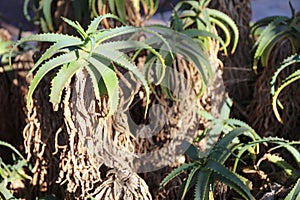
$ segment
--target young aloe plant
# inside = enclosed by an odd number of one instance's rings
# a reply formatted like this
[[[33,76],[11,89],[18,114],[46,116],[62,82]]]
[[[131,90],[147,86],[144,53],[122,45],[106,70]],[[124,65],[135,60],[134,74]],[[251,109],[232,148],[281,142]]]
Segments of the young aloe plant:
[[[286,48],[286,44],[288,44],[290,53],[293,54],[297,53],[300,49],[300,12],[296,13],[290,2],[290,6],[292,14],[291,18],[284,16],[273,16],[264,18],[258,21],[251,27],[250,32],[252,38],[256,40],[253,46],[253,50],[255,50],[253,66],[253,70],[257,73],[259,63],[263,67],[269,66],[271,58],[277,58],[279,54],[280,49],[281,45],[285,45],[284,48]],[[272,52],[272,57],[270,56]]]
[[[187,163],[175,169],[161,182],[161,186],[164,186],[174,178],[185,171],[189,171],[189,175],[181,187],[179,196],[182,200],[192,187],[195,187],[195,200],[208,200],[212,194],[212,188],[214,188],[215,181],[218,180],[224,183],[235,190],[246,199],[254,199],[245,183],[244,183],[246,179],[236,173],[231,171],[224,166],[225,161],[237,150],[243,147],[244,143],[240,142],[238,138],[241,135],[247,136],[254,142],[260,138],[254,130],[245,123],[236,119],[229,118],[230,108],[232,103],[231,99],[227,99],[222,108],[218,118],[213,117],[210,113],[202,112],[202,114],[210,123],[210,125],[204,136],[209,136],[207,143],[208,149],[204,152],[200,151],[196,146],[190,145],[186,152],[187,156],[193,161],[191,163]],[[222,135],[224,135],[215,145],[215,140],[211,139],[211,138]],[[255,149],[255,144],[251,149]],[[197,139],[200,140],[202,137]]]
[[[238,127],[244,127],[248,129],[251,134],[248,136],[250,137],[254,140],[260,139],[260,136],[246,123],[238,119],[232,118],[230,118],[230,111],[233,103],[231,99],[227,98],[220,110],[220,114],[217,118],[208,112],[204,110],[200,111],[201,116],[208,121],[209,125],[202,134],[198,135],[194,140],[194,142],[198,142],[204,138],[206,137],[208,138],[206,144],[206,151],[203,155],[207,155],[214,146],[216,142],[222,134],[226,134]],[[257,144],[257,151],[259,150]]]
[[[56,108],[61,99],[62,93],[64,88],[72,77],[81,69],[85,68],[90,75],[94,89],[96,99],[100,99],[101,92],[99,84],[102,82],[106,89],[109,103],[109,111],[108,115],[112,115],[116,111],[118,103],[118,80],[113,63],[118,65],[126,69],[141,81],[146,93],[147,107],[149,100],[149,87],[147,82],[142,74],[131,60],[123,51],[130,49],[146,49],[158,57],[162,66],[165,66],[164,61],[160,55],[150,46],[140,41],[131,40],[111,41],[117,37],[126,34],[134,34],[138,32],[154,32],[143,28],[126,26],[112,29],[104,29],[98,30],[98,27],[102,20],[108,17],[118,19],[114,15],[108,14],[109,15],[100,16],[94,19],[85,31],[79,23],[64,18],[64,21],[77,31],[81,38],[73,36],[61,34],[48,33],[33,35],[26,38],[22,39],[15,44],[15,47],[25,42],[34,41],[53,43],[42,55],[35,64],[30,73],[38,69],[30,85],[27,98],[27,106],[30,106],[33,94],[40,81],[49,72],[55,69],[60,68],[52,82],[52,86],[50,94],[50,100]],[[163,40],[163,38],[158,34],[155,35]],[[162,67],[162,78],[163,76],[163,69],[166,67]]]
[[[198,0],[200,1],[192,0],[186,1],[180,1],[175,7],[172,16],[172,20],[171,25],[174,30],[181,31],[191,29],[190,32],[194,34],[197,33],[198,31],[198,39],[205,45],[206,49],[209,49],[208,37],[216,38],[211,34],[207,35],[207,32],[211,33],[212,29],[212,25],[214,25],[220,29],[223,33],[225,38],[224,41],[218,37],[217,39],[221,42],[222,48],[227,55],[226,49],[230,44],[232,40],[233,42],[231,53],[233,53],[237,46],[239,38],[239,32],[237,27],[234,21],[228,16],[224,13],[215,9],[212,9],[207,7],[211,0]],[[199,34],[200,29],[203,32]],[[231,32],[233,33],[233,38],[231,33]],[[207,31],[206,33],[203,31]]]
[[[241,146],[240,144],[233,142],[237,137],[244,134],[255,139],[256,135],[251,135],[251,131],[248,129],[243,127],[239,127],[234,129],[227,134],[211,149],[209,154],[205,157],[201,157],[202,152],[196,147],[193,145],[190,146],[186,152],[192,161],[191,163],[187,163],[173,170],[161,183],[161,187],[165,186],[166,184],[177,176],[185,171],[189,171],[189,175],[182,185],[180,191],[180,199],[184,199],[188,191],[193,187],[195,187],[195,200],[206,200],[210,199],[216,180],[218,180],[224,183],[239,193],[243,198],[252,200],[254,198],[250,192],[249,189],[244,182],[245,178],[242,177],[231,171],[224,166],[225,162],[232,153],[234,151]]]

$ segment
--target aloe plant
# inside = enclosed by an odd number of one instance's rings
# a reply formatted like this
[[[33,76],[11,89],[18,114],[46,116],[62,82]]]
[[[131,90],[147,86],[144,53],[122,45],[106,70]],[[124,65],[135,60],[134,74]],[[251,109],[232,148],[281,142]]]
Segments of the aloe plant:
[[[233,102],[228,98],[221,109],[220,116],[216,118],[206,111],[201,111],[202,116],[209,121],[209,125],[204,134],[195,139],[196,143],[208,135],[208,141],[206,142],[208,147],[205,152],[201,151],[195,146],[192,144],[186,144],[190,145],[187,149],[186,154],[192,161],[181,166],[173,170],[161,183],[161,187],[165,186],[165,185],[177,176],[185,171],[189,171],[188,176],[181,187],[180,194],[179,193],[180,199],[184,199],[187,193],[191,188],[195,187],[195,199],[205,200],[211,198],[208,196],[212,195],[212,188],[214,188],[215,181],[218,180],[226,184],[235,190],[246,199],[254,199],[245,182],[246,179],[225,167],[224,163],[234,152],[245,145],[237,138],[241,135],[244,135],[250,138],[254,142],[260,138],[254,130],[245,123],[236,119],[229,118],[230,108]],[[215,145],[215,138],[221,135],[223,135]],[[253,146],[254,150],[257,146]]]
[[[271,86],[272,104],[273,110],[276,117],[281,123],[283,122],[281,118],[279,113],[278,106],[278,104],[281,109],[283,109],[283,105],[281,103],[278,98],[280,93],[282,92],[282,90],[297,80],[300,79],[300,71],[299,69],[295,71],[286,77],[276,86],[276,82],[278,78],[278,77],[283,70],[289,67],[294,64],[298,64],[299,67],[300,63],[300,54],[295,54],[285,59],[279,66],[275,72],[272,78],[271,82]]]
[[[216,142],[222,134],[226,134],[238,127],[244,127],[248,129],[251,134],[248,136],[253,135],[252,139],[255,140],[260,139],[260,136],[246,123],[238,119],[232,118],[230,118],[230,113],[233,102],[230,98],[227,98],[224,103],[220,110],[220,113],[218,117],[215,117],[210,113],[204,110],[200,111],[201,116],[209,123],[208,126],[203,133],[194,138],[194,142],[198,142],[204,138],[206,137],[208,138],[206,142],[206,148],[207,150],[202,154],[205,156],[209,153],[214,146]]]
[[[300,12],[296,13],[291,3],[290,2],[290,6],[292,15],[290,18],[286,16],[273,16],[264,18],[258,21],[251,26],[250,33],[255,42],[253,46],[254,56],[253,69],[257,74],[258,66],[267,67],[270,63],[270,58],[276,58],[279,54],[281,44],[282,45],[289,44],[289,48],[290,54],[294,54],[298,52],[300,48]]]
[[[163,91],[167,93],[172,98],[175,100],[170,93],[169,89],[173,88],[170,84],[171,81],[169,76],[175,56],[176,55],[180,55],[184,57],[188,62],[192,63],[201,76],[202,87],[199,96],[205,91],[208,85],[213,78],[214,74],[210,63],[208,54],[203,45],[203,44],[196,42],[193,38],[193,33],[182,31],[184,32],[179,32],[171,29],[166,26],[158,25],[147,26],[164,37],[166,42],[156,37],[156,38],[151,37],[146,39],[144,42],[155,48],[164,59],[166,63],[166,75],[162,81]],[[154,61],[156,56],[154,54],[150,54],[147,59],[144,69],[147,79],[150,79],[149,75],[152,68],[152,64]],[[214,35],[208,35],[203,33],[202,37],[214,37]],[[158,77],[162,76],[158,72]],[[158,70],[155,71],[159,72]],[[155,92],[154,90],[151,91]]]
[[[162,77],[165,66],[163,58],[150,46],[140,41],[131,40],[117,41],[113,42],[112,39],[125,34],[133,34],[139,32],[150,32],[156,35],[158,38],[163,39],[160,35],[148,29],[128,26],[111,29],[104,29],[98,30],[98,27],[102,20],[109,17],[117,19],[114,15],[107,15],[98,17],[94,19],[85,31],[78,22],[74,22],[65,18],[63,20],[77,31],[81,38],[62,34],[48,33],[33,35],[22,39],[15,44],[15,47],[25,42],[33,41],[48,42],[53,43],[43,54],[31,69],[30,73],[37,71],[30,85],[27,98],[27,106],[30,106],[33,93],[44,76],[49,72],[55,69],[60,68],[53,80],[50,95],[50,100],[56,109],[61,99],[63,90],[75,73],[85,67],[90,76],[93,84],[96,99],[100,100],[100,95],[107,95],[109,98],[109,111],[108,115],[112,115],[116,111],[118,103],[118,79],[114,68],[114,64],[121,66],[127,70],[140,80],[146,92],[147,106],[149,101],[149,86],[143,75],[127,55],[121,50],[134,49],[146,49],[156,55],[162,66]],[[103,84],[105,89],[101,91]]]
[[[239,127],[231,131],[222,138],[220,140],[210,151],[208,155],[204,157],[201,157],[202,153],[198,148],[192,145],[187,149],[186,153],[192,161],[191,163],[187,163],[173,170],[161,183],[161,187],[165,186],[169,182],[184,171],[190,171],[187,178],[182,185],[180,191],[180,199],[184,199],[188,191],[193,187],[195,187],[195,199],[200,200],[205,200],[209,199],[210,194],[214,187],[215,181],[218,180],[233,188],[236,191],[245,199],[254,199],[247,186],[245,185],[244,180],[241,176],[236,174],[225,167],[224,163],[231,154],[235,150],[240,146],[238,143],[233,142],[234,139],[243,134],[249,136],[249,129],[243,127]],[[250,135],[254,137],[254,135]]]
[[[231,54],[235,51],[238,43],[239,37],[239,32],[237,27],[234,21],[228,16],[224,13],[215,9],[207,8],[211,0],[198,0],[200,1],[192,0],[187,1],[180,1],[175,7],[173,12],[172,17],[171,25],[173,29],[180,31],[190,29],[196,33],[196,30],[206,31],[210,33],[212,32],[212,26],[216,26],[218,28],[223,32],[224,36],[224,42],[218,38],[219,41],[222,41],[222,48],[227,55],[226,49],[232,41],[232,45]],[[202,37],[201,35],[197,38],[205,45],[206,49],[209,49],[208,37]],[[211,35],[208,36],[211,37]]]
[[[25,42],[34,41],[50,42],[54,44],[47,49],[35,64],[30,73],[38,69],[38,70],[31,83],[28,91],[27,106],[30,105],[32,96],[38,84],[47,73],[56,68],[61,68],[52,82],[52,86],[50,96],[50,100],[55,106],[59,103],[61,99],[63,89],[75,73],[84,67],[90,75],[93,83],[96,98],[99,99],[101,94],[100,80],[105,87],[103,95],[106,91],[109,98],[109,104],[110,108],[109,115],[113,114],[117,108],[118,102],[118,81],[112,62],[123,67],[133,73],[142,83],[145,89],[147,101],[147,106],[149,99],[149,87],[146,79],[125,53],[129,49],[138,49],[137,54],[142,49],[147,49],[152,55],[146,64],[144,70],[148,78],[148,72],[154,63],[160,67],[155,71],[158,76],[157,85],[164,81],[164,86],[168,86],[165,79],[165,73],[166,69],[165,60],[169,56],[173,57],[173,54],[179,53],[195,65],[202,76],[203,87],[203,91],[213,76],[208,57],[201,45],[195,43],[193,39],[184,34],[162,26],[151,26],[143,28],[133,27],[128,26],[111,29],[107,29],[97,30],[98,27],[102,20],[109,17],[118,18],[113,15],[110,14],[94,19],[86,31],[82,28],[78,22],[74,22],[64,18],[65,21],[77,31],[81,38],[68,35],[49,33],[34,35],[22,39],[15,44],[15,47]],[[131,39],[118,41],[109,41],[119,36],[126,34],[133,34],[131,38],[142,32],[147,32],[151,35],[143,42]],[[54,56],[59,53],[61,55]]]

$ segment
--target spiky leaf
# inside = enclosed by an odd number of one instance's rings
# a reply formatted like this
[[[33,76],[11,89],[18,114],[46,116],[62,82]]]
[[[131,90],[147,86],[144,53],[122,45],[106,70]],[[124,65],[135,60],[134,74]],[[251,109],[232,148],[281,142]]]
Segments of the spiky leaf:
[[[224,136],[215,146],[211,151],[210,158],[211,158],[223,164],[224,162],[228,157],[231,153],[233,149],[231,149],[232,145],[231,147],[232,140],[240,135],[245,133],[245,132],[249,131],[248,129],[243,127],[240,127],[233,130]]]
[[[210,186],[211,182],[211,172],[207,170],[201,170],[197,175],[197,180],[195,190],[195,200],[208,200],[209,198]]]
[[[298,179],[292,190],[291,190],[284,200],[299,200],[300,198],[300,179]]]
[[[249,189],[239,177],[225,167],[221,164],[213,160],[208,160],[207,164],[205,166],[206,169],[213,172],[213,173],[218,174],[214,177],[216,178],[227,185],[232,188],[245,198],[245,199],[254,200],[254,198],[250,192]]]
[[[186,163],[182,165],[175,169],[171,172],[161,181],[160,186],[161,187],[163,187],[173,179],[177,177],[177,176],[185,171],[189,170],[196,166],[196,163]]]
[[[50,102],[51,102],[55,105],[56,105],[60,102],[62,94],[62,92],[66,85],[68,83],[78,70],[82,68],[87,64],[85,60],[80,59],[75,61],[64,64],[63,66],[52,80],[52,86],[50,96]]]
[[[30,106],[32,98],[33,93],[35,90],[39,83],[46,74],[52,70],[66,63],[76,61],[74,60],[78,59],[78,52],[74,51],[71,51],[71,52],[61,55],[52,59],[48,61],[40,67],[38,71],[35,75],[33,79],[30,84],[27,96],[27,106]]]
[[[118,90],[118,80],[115,72],[114,69],[109,66],[104,65],[101,61],[101,60],[102,59],[97,56],[89,58],[90,65],[91,64],[99,71],[107,89],[109,100],[109,107],[110,107],[109,111],[108,116],[112,115],[117,109],[118,101],[119,101]]]

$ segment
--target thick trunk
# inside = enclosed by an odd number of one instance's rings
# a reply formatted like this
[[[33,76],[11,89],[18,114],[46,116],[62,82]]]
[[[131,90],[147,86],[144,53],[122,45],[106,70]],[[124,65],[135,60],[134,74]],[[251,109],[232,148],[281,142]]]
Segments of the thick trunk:
[[[113,123],[117,123],[113,117],[106,117],[107,109],[107,99],[103,97],[101,102],[96,102],[91,82],[88,75],[85,71],[79,71],[76,76],[71,99],[69,120],[66,121],[70,128],[72,135],[78,139],[77,146],[71,145],[75,147],[70,151],[79,151],[79,146],[85,154],[88,162],[81,164],[86,166],[86,173],[81,170],[80,173],[89,174],[92,168],[95,172],[101,168],[112,169],[101,171],[102,181],[100,175],[100,171],[98,171],[99,177],[86,177],[88,176],[76,177],[81,181],[89,185],[89,187],[83,186],[81,188],[83,193],[87,192],[91,195],[95,196],[99,199],[109,198],[110,199],[124,199],[132,197],[135,199],[151,199],[148,187],[142,179],[134,172],[130,166],[133,159],[133,145],[127,132],[120,132],[114,129]],[[71,164],[72,169],[76,171],[77,167]],[[90,193],[89,188],[93,188],[94,193]],[[98,181],[99,185],[93,185],[96,181]],[[73,162],[79,159],[75,157]],[[123,142],[121,138],[125,139]],[[111,189],[111,192],[107,191]]]

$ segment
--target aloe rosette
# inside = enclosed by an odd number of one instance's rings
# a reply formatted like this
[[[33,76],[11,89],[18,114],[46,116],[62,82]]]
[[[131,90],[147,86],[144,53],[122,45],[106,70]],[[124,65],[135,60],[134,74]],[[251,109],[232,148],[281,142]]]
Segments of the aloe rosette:
[[[147,106],[149,101],[149,86],[144,76],[138,69],[134,63],[126,53],[127,49],[146,49],[153,53],[163,66],[161,75],[164,76],[164,60],[155,49],[143,42],[129,39],[127,40],[114,42],[113,39],[126,34],[134,34],[138,32],[153,32],[145,28],[141,28],[128,26],[119,27],[111,29],[102,29],[98,30],[99,25],[104,18],[113,18],[118,19],[114,15],[108,14],[94,19],[85,31],[79,23],[63,18],[63,20],[75,29],[81,37],[52,33],[48,33],[33,35],[20,40],[14,45],[15,47],[25,42],[32,42],[32,41],[53,43],[42,55],[34,65],[30,72],[37,71],[30,85],[27,98],[27,107],[31,104],[33,93],[44,76],[49,72],[55,69],[59,68],[58,72],[52,80],[52,85],[50,95],[50,100],[53,104],[55,108],[61,100],[63,90],[73,76],[80,70],[85,68],[89,74],[94,88],[95,95],[98,100],[102,94],[103,90],[101,90],[99,84],[104,83],[106,90],[104,90],[109,99],[109,111],[108,115],[112,115],[116,111],[118,103],[118,80],[113,63],[124,68],[134,75],[142,84],[146,92]],[[163,38],[158,34],[155,35],[163,40]]]

